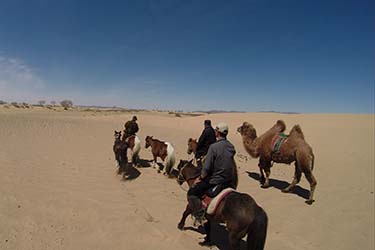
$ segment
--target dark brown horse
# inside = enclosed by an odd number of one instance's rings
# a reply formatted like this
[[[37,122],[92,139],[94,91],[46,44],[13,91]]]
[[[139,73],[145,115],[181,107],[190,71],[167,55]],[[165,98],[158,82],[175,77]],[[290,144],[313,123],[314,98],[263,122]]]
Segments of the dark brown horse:
[[[155,169],[157,162],[157,157],[161,158],[162,161],[165,162],[164,174],[169,175],[171,175],[171,171],[175,162],[175,155],[173,146],[168,142],[164,142],[157,139],[153,139],[153,137],[148,135],[145,139],[145,148],[151,147],[151,151],[153,155],[153,166]],[[159,168],[158,173],[162,170]]]
[[[124,142],[121,138],[121,131],[114,131],[114,135],[115,139],[113,147],[113,150],[115,157],[116,162],[120,172],[124,170],[127,164],[128,159],[127,158],[127,150],[128,146],[126,142]]]
[[[206,214],[207,222],[204,226],[207,234],[204,244],[209,245],[211,240],[211,222],[225,223],[228,231],[230,248],[232,250],[238,249],[241,238],[243,238],[247,233],[247,245],[249,250],[260,250],[264,249],[267,232],[268,218],[264,210],[259,206],[257,204],[253,198],[247,194],[234,191],[223,198],[215,211],[213,215]],[[179,174],[177,182],[181,185],[185,180],[190,187],[196,182],[200,175],[200,171],[189,161],[185,161],[181,160],[178,166]],[[191,214],[192,210],[188,204],[178,225],[179,230],[183,230],[187,216]]]

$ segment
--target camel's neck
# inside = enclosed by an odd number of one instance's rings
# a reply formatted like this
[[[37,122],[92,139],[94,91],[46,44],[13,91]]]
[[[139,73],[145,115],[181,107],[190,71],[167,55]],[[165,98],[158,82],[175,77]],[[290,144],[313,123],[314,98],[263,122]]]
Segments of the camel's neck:
[[[251,157],[256,158],[259,156],[257,150],[256,139],[257,139],[256,135],[254,136],[243,136],[243,143],[246,150],[250,155]]]

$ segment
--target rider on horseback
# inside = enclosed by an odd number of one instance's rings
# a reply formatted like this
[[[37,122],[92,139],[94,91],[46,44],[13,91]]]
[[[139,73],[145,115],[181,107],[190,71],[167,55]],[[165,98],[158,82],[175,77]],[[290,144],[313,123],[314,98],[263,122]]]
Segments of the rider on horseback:
[[[215,197],[219,192],[228,187],[236,188],[234,183],[235,181],[234,171],[235,165],[234,156],[236,152],[234,147],[227,139],[228,129],[228,125],[224,123],[219,123],[215,129],[215,133],[217,141],[209,147],[200,177],[200,181],[191,187],[187,193],[189,205],[193,209],[193,214],[197,221],[202,222],[204,218],[204,210],[201,203],[201,198],[206,194],[211,197]]]
[[[216,142],[216,137],[215,132],[211,125],[211,120],[205,120],[204,123],[204,130],[203,130],[201,135],[198,140],[197,145],[195,156],[195,158],[197,161],[197,165],[201,168],[203,164],[210,145],[215,142]]]
[[[133,115],[132,120],[126,122],[124,126],[125,126],[124,134],[123,139],[125,139],[132,135],[134,135],[138,132],[139,128],[137,122],[137,117]]]

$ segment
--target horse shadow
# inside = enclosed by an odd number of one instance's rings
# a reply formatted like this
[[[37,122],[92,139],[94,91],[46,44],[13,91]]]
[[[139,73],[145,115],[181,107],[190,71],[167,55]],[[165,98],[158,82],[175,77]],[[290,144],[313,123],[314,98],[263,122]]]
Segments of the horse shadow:
[[[211,222],[211,240],[212,244],[218,248],[220,250],[230,250],[230,248],[228,236],[228,231],[227,231],[225,226],[224,225]],[[198,226],[200,227],[196,228],[189,226],[191,227],[184,227],[184,230],[189,230],[197,232],[203,235],[206,235],[205,230],[203,226]],[[246,246],[246,242],[242,239],[240,242],[240,250],[244,250],[247,249]]]
[[[124,181],[128,181],[133,180],[137,178],[141,175],[141,172],[135,168],[130,164],[129,163],[123,172],[122,170],[122,177]]]
[[[137,168],[150,168],[151,166],[152,160],[140,159],[140,157],[137,161]]]
[[[305,199],[308,199],[310,194],[310,191],[297,185],[288,193],[290,193],[294,194]],[[289,183],[285,181],[282,181],[270,178],[269,180],[270,182],[270,186],[278,189],[281,190],[289,186]],[[253,172],[246,171],[249,176],[250,177],[258,181],[260,181],[260,174]]]

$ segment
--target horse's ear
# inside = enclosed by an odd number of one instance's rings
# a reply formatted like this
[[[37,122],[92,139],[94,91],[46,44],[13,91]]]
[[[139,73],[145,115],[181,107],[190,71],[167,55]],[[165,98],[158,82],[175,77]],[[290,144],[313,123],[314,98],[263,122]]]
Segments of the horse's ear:
[[[191,142],[192,140],[192,138],[189,138],[188,142]]]

